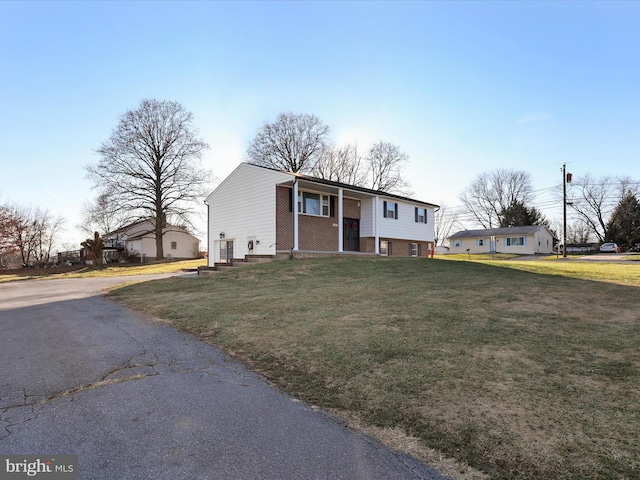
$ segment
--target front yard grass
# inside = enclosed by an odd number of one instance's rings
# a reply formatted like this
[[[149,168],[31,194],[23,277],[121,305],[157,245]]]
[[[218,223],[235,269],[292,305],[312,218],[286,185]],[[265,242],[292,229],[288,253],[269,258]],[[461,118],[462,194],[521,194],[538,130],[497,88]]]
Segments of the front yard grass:
[[[196,260],[167,261],[144,264],[110,264],[100,267],[87,266],[76,270],[65,272],[58,272],[56,268],[24,269],[11,271],[11,274],[3,274],[0,269],[0,283],[8,281],[41,279],[54,278],[78,278],[101,277],[126,276],[135,276],[147,274],[154,274],[179,272],[186,269],[197,269],[198,266],[206,266],[207,259],[194,259]]]
[[[272,263],[199,278],[174,278],[113,289],[112,297],[138,310],[163,319],[218,346],[262,372],[284,390],[310,403],[352,420],[383,438],[388,434],[416,441],[436,453],[430,456],[422,448],[412,453],[455,478],[484,478],[463,465],[469,465],[493,479],[640,479],[640,265],[587,265],[591,273],[561,262],[460,261],[390,258],[325,258]],[[437,463],[438,454],[458,463]]]

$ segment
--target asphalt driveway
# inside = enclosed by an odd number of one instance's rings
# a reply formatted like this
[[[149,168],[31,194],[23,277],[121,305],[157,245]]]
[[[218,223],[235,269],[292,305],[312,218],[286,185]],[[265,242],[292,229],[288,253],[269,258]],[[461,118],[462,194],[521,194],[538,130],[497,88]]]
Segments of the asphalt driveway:
[[[0,283],[0,454],[79,455],[79,479],[226,479],[443,479],[438,473],[410,457],[392,451],[363,434],[349,430],[327,414],[317,412],[273,388],[265,379],[228,358],[220,351],[159,322],[150,320],[103,298],[99,291],[112,284],[133,280],[129,278],[112,279],[73,279]]]

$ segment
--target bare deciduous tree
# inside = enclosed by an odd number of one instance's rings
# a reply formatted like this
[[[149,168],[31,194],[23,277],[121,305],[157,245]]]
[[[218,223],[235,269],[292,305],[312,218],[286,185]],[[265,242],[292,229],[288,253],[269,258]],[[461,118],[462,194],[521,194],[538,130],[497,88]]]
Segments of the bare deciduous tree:
[[[142,100],[138,108],[127,112],[121,116],[118,124],[108,140],[103,143],[97,151],[101,158],[97,165],[87,167],[88,175],[102,194],[106,194],[118,212],[127,212],[136,219],[150,219],[154,222],[157,257],[164,258],[162,237],[168,220],[190,223],[196,207],[210,188],[210,174],[201,167],[199,162],[203,151],[210,147],[197,136],[198,132],[192,125],[193,116],[178,102],[151,100]]]
[[[458,214],[448,209],[446,205],[441,205],[439,209],[435,211],[434,238],[434,242],[436,246],[445,245],[449,236],[450,236],[452,230],[458,221]]]
[[[391,193],[410,195],[409,183],[402,177],[402,170],[409,157],[392,143],[381,141],[373,145],[363,157],[358,150],[357,142],[340,147],[332,146],[328,143],[329,128],[313,115],[288,113],[281,113],[273,123],[267,123],[262,126],[248,147],[247,154],[249,161],[253,164],[290,172],[298,172],[324,179]]]
[[[258,132],[248,147],[247,155],[251,163],[280,170],[308,174],[312,172],[314,167],[324,154],[328,144],[329,127],[321,122],[315,115],[289,113],[280,113],[274,123],[265,123]]]
[[[38,207],[13,206],[7,209],[12,220],[8,235],[15,251],[20,253],[22,264],[28,266],[33,264],[41,266],[49,262],[52,250],[60,234],[65,221],[62,217],[54,217],[47,209],[43,210]]]
[[[610,177],[595,178],[588,174],[570,183],[567,195],[568,205],[588,227],[592,235],[596,237],[600,243],[608,241],[609,235],[607,224],[619,201],[629,194],[635,195],[638,190],[638,184],[627,177],[618,178]]]
[[[130,219],[129,212],[121,210],[114,199],[113,199],[106,193],[100,193],[93,202],[84,202],[82,208],[82,222],[79,226],[86,234],[91,234],[97,231],[105,234],[116,230],[126,225]]]
[[[16,221],[8,207],[0,205],[0,254],[6,254],[15,252],[16,248],[12,238],[12,234],[14,227]]]
[[[366,165],[362,156],[359,152],[357,142],[340,147],[334,146],[327,148],[321,159],[315,165],[311,173],[314,177],[363,187],[366,185],[367,177]]]
[[[326,150],[322,157],[316,164],[311,174],[316,177],[371,189],[408,196],[411,194],[409,183],[403,178],[402,171],[404,165],[408,160],[408,155],[400,150],[397,146],[388,142],[381,141],[371,146],[364,157],[359,153],[357,143],[349,144],[342,147],[331,147]]]
[[[483,228],[496,228],[500,223],[500,213],[505,210],[511,205],[518,202],[526,205],[530,199],[532,189],[530,176],[527,172],[508,169],[499,169],[493,172],[482,172],[470,186],[466,188],[459,197],[463,204],[467,213],[474,217]]]
[[[575,244],[585,244],[589,242],[591,238],[591,229],[587,226],[583,220],[578,219],[572,222],[567,225],[567,242]]]
[[[408,160],[408,155],[400,150],[397,146],[389,142],[379,141],[370,148],[365,159],[369,178],[369,189],[409,196],[411,193],[409,183],[402,177],[402,170],[405,164]]]

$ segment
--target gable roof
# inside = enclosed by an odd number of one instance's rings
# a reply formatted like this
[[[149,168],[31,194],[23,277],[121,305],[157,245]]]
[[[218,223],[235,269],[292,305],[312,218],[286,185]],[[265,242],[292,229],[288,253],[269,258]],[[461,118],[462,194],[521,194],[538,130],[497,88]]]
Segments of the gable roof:
[[[551,233],[545,225],[534,225],[532,226],[519,226],[488,229],[466,230],[459,231],[447,238],[465,238],[476,237],[497,236],[526,235],[532,235],[541,230],[545,229]]]
[[[127,236],[129,240],[141,238],[151,234],[155,235],[155,227],[152,219],[143,219],[134,222],[108,233],[104,234],[105,237],[121,233],[126,233],[137,227],[141,227],[145,224],[149,224],[147,228],[136,230],[135,234]],[[166,225],[163,230],[166,231],[174,231],[184,233],[193,236],[193,235],[183,228],[175,225],[167,224]]]
[[[311,183],[328,186],[361,193],[372,196],[378,196],[400,200],[407,202],[415,203],[438,209],[439,205],[414,199],[408,197],[390,193],[379,190],[374,190],[367,188],[330,180],[328,180],[303,174],[279,170],[264,166],[247,163],[244,164],[256,167],[261,168],[286,174],[292,177],[292,183],[296,178]]]

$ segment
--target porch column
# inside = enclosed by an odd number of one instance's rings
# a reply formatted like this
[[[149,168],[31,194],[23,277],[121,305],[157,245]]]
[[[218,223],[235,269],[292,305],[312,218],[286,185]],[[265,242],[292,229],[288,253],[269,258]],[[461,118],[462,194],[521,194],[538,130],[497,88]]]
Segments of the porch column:
[[[343,227],[344,229],[343,220],[343,189],[339,187],[338,194],[338,237],[339,235],[338,242],[339,240],[338,247],[338,251],[343,253],[343,246],[344,234]]]
[[[375,249],[375,253],[379,255],[380,253],[380,243],[378,229],[378,212],[379,198],[377,195],[374,199],[373,214],[374,218],[373,219]]]
[[[298,179],[296,178],[293,184],[293,225],[294,231],[293,233],[294,237],[294,241],[293,250],[297,252],[299,248],[298,237]]]

